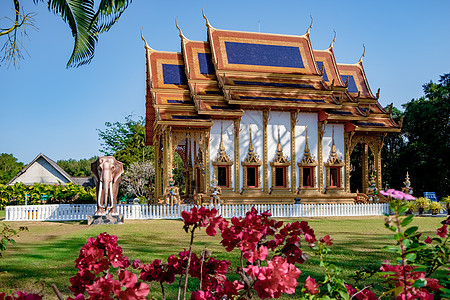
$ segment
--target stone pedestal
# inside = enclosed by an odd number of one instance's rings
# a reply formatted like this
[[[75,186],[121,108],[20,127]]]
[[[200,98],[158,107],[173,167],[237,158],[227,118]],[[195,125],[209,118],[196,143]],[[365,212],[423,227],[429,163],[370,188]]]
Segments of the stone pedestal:
[[[124,222],[124,218],[123,213],[119,215],[113,216],[109,215],[97,216],[88,216],[87,223],[88,221],[88,225],[112,225],[123,224]]]

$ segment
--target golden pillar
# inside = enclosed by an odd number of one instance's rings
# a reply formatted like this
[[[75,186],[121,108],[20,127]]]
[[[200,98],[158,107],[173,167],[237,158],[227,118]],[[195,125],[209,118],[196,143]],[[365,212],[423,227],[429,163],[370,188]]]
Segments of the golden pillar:
[[[350,193],[350,173],[351,169],[350,154],[351,140],[351,136],[350,138],[351,133],[344,133],[345,156],[344,163],[345,163],[344,167],[345,185],[345,192]]]
[[[269,189],[268,168],[268,143],[267,134],[268,116],[269,112],[267,110],[263,111],[263,175],[263,192],[267,194],[269,193]]]
[[[318,188],[320,193],[324,193],[323,181],[324,177],[323,170],[324,167],[323,162],[323,136],[325,132],[325,130],[324,126],[325,126],[324,122],[319,121],[318,124]]]
[[[377,190],[382,190],[382,178],[381,159],[381,151],[383,146],[383,142],[381,140],[377,145],[376,154],[374,158],[374,161],[376,173],[376,186]]]
[[[364,193],[366,192],[369,185],[369,170],[368,153],[369,149],[368,144],[364,143],[363,145],[362,143],[362,191],[360,191]]]
[[[295,128],[297,120],[297,117],[296,112],[291,112],[290,116],[291,116],[290,136],[291,150],[291,190],[293,194],[297,194],[297,188],[296,182],[297,184],[296,177],[296,155],[295,134]]]
[[[210,187],[210,177],[211,179],[210,168],[211,163],[210,160],[210,129],[205,129],[204,134],[204,152],[205,180],[205,184],[204,189],[205,193],[207,192],[209,187]]]
[[[154,193],[154,197],[155,203],[157,203],[156,201],[159,197],[161,194],[161,170],[160,161],[161,153],[160,138],[159,136],[156,140],[155,149],[155,178]]]
[[[234,122],[234,174],[235,172],[234,181],[234,192],[239,194],[241,192],[240,189],[240,168],[239,170],[240,163],[239,158],[240,160],[239,149],[239,139],[240,123],[240,119],[235,119]]]

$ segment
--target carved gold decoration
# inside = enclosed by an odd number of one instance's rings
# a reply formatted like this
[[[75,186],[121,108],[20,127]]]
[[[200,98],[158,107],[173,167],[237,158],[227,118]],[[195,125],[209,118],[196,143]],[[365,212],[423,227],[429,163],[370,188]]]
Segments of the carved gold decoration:
[[[272,178],[272,182],[271,193],[282,192],[286,193],[290,191],[288,176],[288,167],[290,166],[290,162],[286,156],[284,156],[282,147],[281,143],[280,130],[280,126],[278,126],[278,141],[277,148],[274,160],[270,163],[271,169]],[[282,187],[275,186],[276,182],[276,168],[278,167],[283,167],[284,169],[284,186]]]
[[[310,152],[308,141],[308,133],[307,128],[306,126],[305,133],[305,144],[304,153],[302,159],[298,164],[299,170],[299,185],[298,192],[301,194],[313,192],[317,191],[318,189],[316,185],[316,168],[318,164],[311,153]],[[304,178],[303,177],[304,174],[303,169],[306,167],[312,167],[312,171],[311,178],[312,186],[308,187],[307,186],[303,186],[303,182]]]
[[[412,188],[410,179],[409,174],[407,171],[406,176],[404,183],[403,181],[404,187],[402,187],[401,191],[408,194],[412,194]]]
[[[247,156],[245,158],[241,163],[243,167],[243,194],[252,194],[261,192],[261,179],[260,168],[263,163],[262,162],[259,157],[256,153],[253,145],[252,138],[252,130],[250,124],[250,138]],[[258,183],[256,187],[247,187],[247,169],[251,166],[256,167],[256,182]]]
[[[338,156],[337,151],[334,140],[334,127],[333,125],[332,134],[332,146],[329,157],[327,161],[324,165],[326,170],[326,191],[327,193],[332,192],[344,191],[343,183],[342,168],[344,164],[343,160]],[[337,167],[337,172],[339,179],[339,186],[333,187],[331,185],[331,168],[334,168],[332,167]]]
[[[240,167],[239,161],[240,157],[239,150],[239,139],[240,123],[240,119],[235,119],[234,122],[234,165],[235,169],[234,186],[234,192],[236,193],[240,193],[240,172],[239,165]]]
[[[215,175],[218,174],[218,167],[223,166],[227,167],[227,173],[228,179],[227,177],[228,186],[226,187],[219,187],[223,190],[226,191],[230,191],[234,188],[232,188],[231,175],[231,166],[233,165],[233,161],[229,155],[227,154],[223,140],[223,128],[221,123],[221,132],[220,143],[218,151],[216,158],[212,161],[213,169],[213,176],[217,176]]]
[[[263,190],[265,194],[269,193],[269,185],[268,166],[268,140],[267,136],[268,134],[267,130],[269,118],[269,113],[266,109],[264,112],[263,110]]]
[[[291,155],[291,191],[294,195],[295,194],[297,193],[296,188],[296,168],[295,164],[296,160],[296,155],[295,134],[295,128],[297,121],[297,115],[294,111],[290,113],[291,120],[290,124],[291,129],[290,134]]]
[[[318,175],[318,188],[320,193],[323,193],[323,142],[323,137],[325,132],[324,123],[319,121],[318,124]]]

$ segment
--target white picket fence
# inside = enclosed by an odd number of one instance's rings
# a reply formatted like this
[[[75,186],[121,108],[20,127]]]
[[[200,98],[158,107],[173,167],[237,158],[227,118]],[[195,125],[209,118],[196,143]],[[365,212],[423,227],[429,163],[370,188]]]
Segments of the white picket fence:
[[[389,205],[385,203],[380,204],[285,204],[263,205],[217,205],[218,214],[225,218],[238,217],[243,217],[253,206],[260,212],[269,211],[273,217],[279,218],[290,217],[294,218],[305,217],[357,216],[380,215],[384,213],[389,213]],[[38,205],[16,206],[7,206],[5,209],[5,221],[61,221],[86,220],[88,216],[92,216],[95,212],[96,208],[95,204],[57,204],[55,205]],[[181,211],[190,211],[194,205],[168,206],[169,205],[147,205],[131,204],[129,205],[118,205],[117,208],[119,213],[124,215],[124,219],[181,219]]]

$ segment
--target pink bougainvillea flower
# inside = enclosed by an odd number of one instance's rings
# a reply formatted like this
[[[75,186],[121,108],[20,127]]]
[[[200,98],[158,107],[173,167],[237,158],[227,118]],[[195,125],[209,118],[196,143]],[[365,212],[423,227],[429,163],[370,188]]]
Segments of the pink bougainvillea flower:
[[[297,279],[302,272],[292,264],[288,263],[285,258],[279,256],[275,256],[272,261],[268,261],[267,267],[260,267],[251,265],[244,269],[245,272],[256,279],[254,286],[258,296],[263,299],[270,298],[279,298],[282,293],[293,294],[297,285]]]
[[[331,246],[333,243],[331,237],[328,235],[325,236],[319,239],[320,242],[325,244],[329,246]]]
[[[432,243],[432,239],[428,236],[427,237],[424,241],[425,243],[430,244]]]
[[[306,290],[306,292],[312,295],[318,294],[319,292],[318,286],[315,280],[309,276],[308,276],[305,282],[304,286]]]
[[[211,292],[207,291],[194,291],[196,292],[192,292],[191,296],[191,300],[202,300],[215,299],[212,296]]]
[[[442,227],[437,229],[436,234],[442,238],[444,238],[447,234],[448,232],[447,225],[443,225]]]

